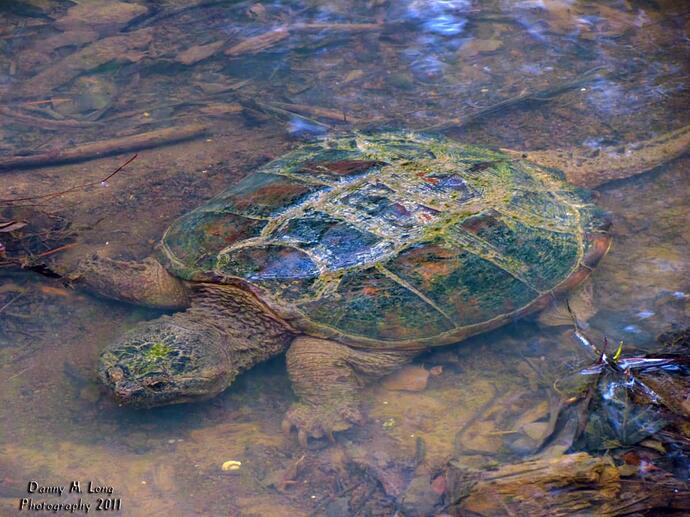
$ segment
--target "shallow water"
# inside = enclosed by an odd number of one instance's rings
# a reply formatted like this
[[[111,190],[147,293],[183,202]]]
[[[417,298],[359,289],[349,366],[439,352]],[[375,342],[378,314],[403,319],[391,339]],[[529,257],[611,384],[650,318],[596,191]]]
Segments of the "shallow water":
[[[90,184],[66,194],[23,202],[70,219],[79,245],[49,258],[67,261],[93,251],[133,260],[148,255],[167,224],[263,163],[315,136],[349,129],[375,127],[442,128],[451,138],[487,146],[534,150],[562,147],[597,147],[647,139],[689,124],[688,47],[690,11],[686,2],[637,2],[420,0],[351,2],[79,2],[35,0],[0,5],[0,160],[62,150],[161,128],[202,124],[203,137],[138,152],[137,160],[104,184],[99,182],[135,152],[66,165],[0,171],[0,204]],[[412,478],[421,437],[429,469],[457,456],[470,465],[514,461],[532,450],[523,426],[544,422],[553,380],[592,360],[565,328],[543,328],[532,318],[419,357],[416,364],[441,371],[422,392],[393,391],[377,385],[363,395],[368,421],[362,428],[340,434],[336,447],[316,442],[306,451],[280,432],[281,417],[293,400],[282,356],[254,369],[216,399],[197,404],[138,411],[119,408],[99,389],[94,373],[99,351],[122,331],[160,312],[108,301],[66,288],[60,280],[3,268],[0,279],[0,515],[13,515],[30,479],[49,486],[77,480],[111,486],[123,505],[119,515],[293,515],[324,514],[393,515],[396,503],[374,484],[371,492],[344,456],[361,458],[404,481]],[[681,157],[638,177],[612,182],[597,189],[597,203],[612,214],[614,246],[592,276],[594,310],[588,330],[632,349],[654,350],[656,335],[672,327],[690,325],[690,157]],[[243,462],[238,472],[223,472],[219,466],[229,459]],[[74,495],[46,498],[51,502],[77,500]]]

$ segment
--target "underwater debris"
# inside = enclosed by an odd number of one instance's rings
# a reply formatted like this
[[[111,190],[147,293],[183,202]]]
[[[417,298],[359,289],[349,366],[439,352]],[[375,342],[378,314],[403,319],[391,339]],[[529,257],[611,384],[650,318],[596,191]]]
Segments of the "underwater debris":
[[[621,479],[625,471],[615,466],[610,458],[592,456],[583,452],[550,458],[539,458],[480,471],[468,469],[452,460],[443,471],[446,489],[443,495],[443,503],[434,508],[434,515],[445,512],[451,515],[518,515],[545,516],[578,514],[583,515],[630,515],[638,512],[665,511],[690,511],[690,492],[686,483],[661,470],[649,472],[645,480]]]
[[[42,272],[41,268],[45,267],[43,258],[75,245],[71,240],[75,237],[69,221],[58,215],[25,207],[5,207],[0,213],[0,234],[2,238],[0,245],[0,268],[11,268],[30,269]]]
[[[417,473],[399,500],[407,515],[467,515],[565,515],[573,512],[613,515],[659,510],[690,511],[689,463],[690,451],[690,329],[681,329],[661,335],[656,339],[664,348],[661,353],[627,356],[624,344],[620,343],[610,352],[607,340],[600,349],[591,346],[598,356],[593,365],[579,370],[568,378],[559,378],[547,407],[544,401],[512,425],[515,429],[492,434],[511,437],[505,444],[514,452],[507,462],[486,461],[478,466],[466,454],[466,449],[457,449],[458,457],[439,469]],[[525,440],[520,435],[539,446],[521,449],[515,446]],[[464,448],[470,443],[460,430],[461,440]]]
[[[547,450],[550,443],[559,442],[556,436],[565,429],[569,429],[572,450],[609,450],[636,445],[670,427],[682,429],[683,421],[690,418],[690,360],[687,354],[687,341],[685,353],[646,354],[639,357],[624,357],[622,341],[610,357],[607,352],[608,344],[606,338],[601,350],[595,349],[599,357],[592,366],[583,369],[559,384],[558,389],[564,401],[554,433],[545,440],[541,451]],[[673,341],[675,333],[662,337]],[[679,336],[687,336],[687,330],[679,331]],[[578,422],[577,426],[568,425],[569,420]],[[570,382],[570,388],[562,388]]]
[[[26,97],[45,96],[50,94],[58,87],[71,81],[81,75],[113,61],[124,63],[136,63],[143,59],[147,54],[146,52],[153,39],[153,33],[148,29],[143,29],[134,33],[107,37],[96,41],[87,46],[44,68],[36,74],[16,87],[13,92],[16,96]]]
[[[14,168],[31,168],[67,163],[73,163],[118,154],[172,144],[204,136],[207,132],[206,126],[195,124],[190,124],[177,127],[164,128],[100,141],[80,144],[71,149],[61,151],[41,153],[10,157],[0,159],[0,170]]]

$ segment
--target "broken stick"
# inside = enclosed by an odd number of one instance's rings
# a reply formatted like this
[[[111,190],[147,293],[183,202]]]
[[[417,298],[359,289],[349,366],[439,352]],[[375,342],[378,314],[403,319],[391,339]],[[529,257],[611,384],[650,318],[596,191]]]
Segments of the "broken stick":
[[[24,113],[18,112],[4,106],[0,106],[0,115],[13,119],[18,123],[32,127],[37,127],[48,130],[68,128],[90,128],[101,125],[103,123],[88,121],[80,121],[68,119],[60,120],[34,116]]]
[[[167,128],[96,142],[82,144],[68,150],[43,153],[25,156],[0,157],[0,170],[12,168],[18,169],[42,167],[67,163],[72,163],[166,145],[196,138],[204,135],[208,127],[197,124],[191,124],[184,126]]]

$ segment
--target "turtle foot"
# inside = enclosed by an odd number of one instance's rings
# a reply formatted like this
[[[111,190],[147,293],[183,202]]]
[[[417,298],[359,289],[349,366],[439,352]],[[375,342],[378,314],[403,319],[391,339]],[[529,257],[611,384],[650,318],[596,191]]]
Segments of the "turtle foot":
[[[353,402],[340,402],[329,404],[312,405],[299,402],[293,404],[286,414],[282,424],[282,428],[286,435],[290,434],[293,428],[297,428],[297,435],[299,443],[302,447],[307,448],[309,438],[321,438],[326,437],[331,443],[335,442],[334,433],[344,431],[355,425],[359,425],[365,420],[359,410]]]
[[[122,261],[96,255],[81,260],[72,274],[70,279],[77,285],[105,297],[122,301],[156,308],[179,309],[188,307],[190,302],[188,289],[182,281],[174,277],[155,259],[150,257],[138,262]]]

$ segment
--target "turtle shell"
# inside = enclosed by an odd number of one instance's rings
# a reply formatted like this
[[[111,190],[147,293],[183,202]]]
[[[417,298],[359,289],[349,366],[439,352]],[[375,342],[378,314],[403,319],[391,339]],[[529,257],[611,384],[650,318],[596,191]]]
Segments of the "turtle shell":
[[[588,199],[588,193],[566,183],[561,174],[495,151],[463,144],[437,136],[408,132],[391,131],[332,137],[299,148],[267,164],[209,202],[177,220],[165,233],[161,247],[163,262],[173,274],[190,281],[241,284],[256,294],[269,308],[304,332],[357,345],[422,346],[452,343],[477,332],[487,330],[545,305],[553,294],[581,282],[609,246],[605,220]]]

